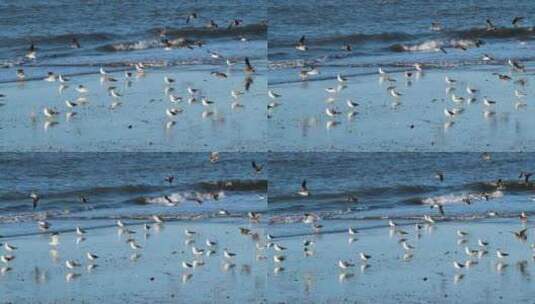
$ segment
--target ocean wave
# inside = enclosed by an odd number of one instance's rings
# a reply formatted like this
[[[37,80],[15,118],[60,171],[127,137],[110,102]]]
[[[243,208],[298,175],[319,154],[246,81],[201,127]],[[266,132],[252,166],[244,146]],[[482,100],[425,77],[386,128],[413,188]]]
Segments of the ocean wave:
[[[384,42],[395,41],[399,41],[415,39],[416,37],[410,34],[398,32],[384,32],[386,33],[372,34],[364,34],[360,33],[343,35],[338,35],[323,37],[315,37],[307,38],[307,44],[319,46],[326,45],[336,45],[362,43],[374,41]],[[296,45],[297,39],[293,41],[273,39],[269,39],[268,43],[269,47],[292,47]]]
[[[209,201],[216,201],[225,197],[225,191],[207,192],[192,192],[188,191],[186,192],[175,192],[168,195],[163,196],[149,197],[143,197],[136,200],[137,202],[147,204],[160,204],[168,206],[174,206],[188,201],[195,202],[199,204]]]
[[[83,194],[89,199],[93,197],[100,197],[106,195],[121,195],[128,194],[151,193],[158,192],[166,190],[179,188],[188,189],[187,191],[204,191],[208,192],[221,191],[267,191],[267,180],[231,180],[203,181],[188,185],[151,185],[139,184],[112,186],[102,186],[51,192],[41,192],[37,191],[43,200],[53,200],[77,198]],[[18,201],[22,200],[32,202],[29,198],[29,192],[13,191],[8,191],[4,192],[0,192],[0,210],[2,206],[1,203],[6,202]]]
[[[265,37],[267,34],[267,22],[261,22],[241,26],[228,28],[228,27],[209,28],[205,27],[196,27],[174,28],[166,28],[166,35],[170,37],[207,38],[215,38],[236,37],[244,35],[256,37]],[[157,34],[162,29],[160,28],[150,30],[151,33]]]
[[[442,51],[446,52],[445,48],[456,48],[465,49],[478,47],[484,43],[478,39],[450,39],[448,40],[428,40],[420,43],[412,44],[395,44],[389,47],[390,50],[396,52],[437,52]]]
[[[69,45],[73,38],[77,38],[83,46],[83,42],[100,42],[109,41],[117,38],[117,35],[110,33],[105,33],[102,32],[98,33],[74,33],[44,36],[10,37],[0,37],[0,47],[28,46],[33,42],[38,49],[42,45],[56,45],[60,44],[65,45]]]

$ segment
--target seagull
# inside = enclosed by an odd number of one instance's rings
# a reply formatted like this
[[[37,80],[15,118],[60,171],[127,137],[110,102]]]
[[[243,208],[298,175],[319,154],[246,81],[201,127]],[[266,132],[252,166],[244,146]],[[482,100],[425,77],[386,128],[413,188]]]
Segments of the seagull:
[[[15,259],[15,256],[11,255],[1,255],[0,257],[0,261],[1,261],[6,264],[7,264],[11,261]]]
[[[483,54],[482,59],[484,61],[493,61],[494,59],[494,58],[487,54]]]
[[[457,231],[457,236],[463,238],[468,236],[469,234],[469,233],[464,231],[458,230]]]
[[[409,245],[406,241],[404,241],[401,243],[403,248],[407,251],[410,251],[414,249],[414,246]]]
[[[68,100],[65,101],[66,106],[70,108],[74,108],[74,107],[78,106],[78,104],[74,102],[72,102]]]
[[[521,16],[517,16],[515,17],[514,17],[512,21],[512,25],[516,27],[518,24],[520,22],[525,18]]]
[[[216,163],[220,158],[219,152],[213,151],[215,152],[211,152],[209,156],[209,161],[212,163]]]
[[[268,90],[268,96],[272,99],[276,99],[281,97],[281,95],[277,93],[276,93],[272,90]]]
[[[337,74],[337,78],[338,82],[343,83],[347,82],[347,78],[344,77],[339,74]]]
[[[80,236],[82,236],[87,232],[78,226],[76,228],[76,234]]]
[[[237,90],[231,90],[231,96],[235,99],[239,99],[241,95],[245,94],[241,91]]]
[[[497,29],[495,25],[489,20],[491,19],[486,19],[486,30],[489,31],[495,31]]]
[[[108,72],[103,69],[105,68],[101,67],[100,67],[99,71],[102,76],[104,76],[108,75]]]
[[[160,224],[164,222],[162,218],[157,215],[153,215],[152,218],[154,221],[154,222],[159,223],[160,223]]]
[[[254,67],[252,66],[248,57],[245,57],[245,66],[244,71],[247,73],[254,73],[255,71]]]
[[[331,108],[326,108],[325,111],[326,115],[330,116],[331,117],[336,117],[334,116],[339,115],[342,113],[338,111],[335,110],[337,109]]]
[[[198,18],[198,14],[194,12],[192,13],[190,13],[186,18],[186,24],[187,24],[192,20],[194,20]]]
[[[448,76],[445,76],[445,82],[450,85],[452,85],[456,83],[457,81],[457,80],[449,78]]]
[[[73,37],[71,41],[71,48],[81,48],[81,46],[77,38],[75,37]]]
[[[391,88],[389,91],[392,97],[397,98],[401,97],[402,95],[401,93],[395,90],[395,88]]]
[[[398,225],[396,223],[391,220],[389,220],[388,225],[392,228],[394,228]]]
[[[184,232],[187,237],[192,237],[196,235],[196,232],[194,231],[190,231],[192,230],[185,229],[185,231]]]
[[[189,94],[193,96],[194,95],[198,94],[199,92],[199,90],[197,89],[195,89],[191,87],[187,87],[187,90]]]
[[[81,264],[74,260],[67,260],[65,263],[66,267],[70,269],[74,269],[81,266]]]
[[[224,257],[228,259],[231,259],[236,256],[236,254],[229,251],[227,250],[229,249],[224,249],[223,254],[224,252]]]
[[[63,76],[60,74],[59,73],[58,79],[60,83],[65,83],[69,82],[69,78],[67,78]]]
[[[44,78],[45,81],[50,82],[55,82],[57,78],[56,77],[53,72],[48,72],[47,77]]]
[[[461,269],[465,267],[465,265],[456,261],[454,261],[453,264],[456,269]]]
[[[82,93],[87,93],[88,91],[88,89],[82,85],[79,85],[76,89],[78,92],[84,94]]]
[[[508,256],[509,254],[500,250],[501,249],[497,249],[496,252],[497,257],[501,259],[502,259]]]
[[[94,261],[100,257],[89,252],[88,253],[87,251],[86,256],[90,261]]]
[[[349,235],[354,235],[358,234],[358,230],[354,228],[350,227],[349,226],[348,231]]]
[[[192,250],[193,255],[203,255],[205,251],[206,250],[198,248],[194,246],[191,248]]]
[[[352,267],[356,266],[350,262],[341,260],[339,260],[338,263],[339,268],[343,269],[347,269],[351,267]]]
[[[177,95],[171,95],[173,94],[169,95],[169,98],[170,102],[175,103],[182,102],[183,98]]]
[[[347,106],[350,108],[356,108],[359,104],[348,99],[346,102]]]
[[[39,229],[44,230],[48,230],[51,226],[51,224],[49,222],[45,221],[38,221],[37,224],[38,222]]]
[[[371,256],[366,254],[362,252],[359,253],[361,254],[359,254],[362,261],[367,262],[370,258],[371,260]]]
[[[185,269],[189,269],[193,268],[193,265],[192,264],[185,261],[182,262],[182,267]]]
[[[49,118],[53,118],[59,114],[59,112],[54,110],[50,108],[45,107],[43,110],[43,112],[45,116],[45,117]]]
[[[168,108],[170,109],[166,109],[166,115],[170,117],[173,117],[177,115],[183,111],[182,109],[176,108]]]
[[[481,240],[482,239],[478,239],[478,245],[481,247],[485,247],[489,245],[489,242]]]
[[[167,85],[171,85],[171,84],[175,83],[175,79],[171,78],[170,78],[167,76],[164,77],[164,81]]]
[[[308,48],[305,43],[305,36],[303,35],[299,40],[295,48],[298,50],[303,51],[307,51],[308,49]]]
[[[510,59],[508,59],[508,63],[514,70],[523,72],[525,68],[520,62]]]
[[[457,94],[452,94],[451,97],[452,101],[458,103],[463,102],[465,100],[464,97],[460,96],[455,95]]]
[[[276,251],[281,252],[287,249],[286,247],[281,246],[277,244],[274,244],[273,247],[275,250]]]
[[[18,69],[16,74],[18,79],[20,80],[24,80],[25,78],[26,77],[23,69]]]
[[[310,196],[310,191],[308,189],[306,183],[307,185],[306,179],[304,179],[301,184],[301,186],[297,194],[301,196],[306,197]]]
[[[496,104],[496,101],[491,100],[486,97],[483,98],[484,104],[484,105],[488,107],[492,106]]]
[[[4,248],[6,251],[10,251],[11,252],[17,250],[17,247],[11,245],[6,242],[5,244],[4,242]]]
[[[135,250],[143,248],[142,247],[142,246],[136,243],[137,242],[133,239],[129,239],[127,243],[129,244],[131,248]]]
[[[208,107],[216,103],[213,101],[208,100],[206,97],[203,97],[201,100],[202,105],[206,107]]]
[[[457,114],[454,111],[450,110],[449,110],[445,108],[444,111],[445,116],[449,118],[451,118],[455,116]]]
[[[32,200],[33,209],[35,209],[36,208],[38,203],[40,199],[40,197],[37,193],[33,192],[31,192],[29,196]]]
[[[477,93],[478,91],[477,89],[471,88],[468,84],[466,88],[467,93],[471,94],[472,95]]]
[[[469,249],[466,245],[465,248],[465,252],[467,255],[472,257],[478,255],[478,250],[473,250]]]
[[[516,238],[520,239],[521,240],[527,240],[527,233],[528,229],[526,228],[524,229],[523,229],[517,232],[513,232]]]
[[[218,244],[217,243],[216,241],[208,240],[207,238],[206,243],[206,245],[209,247],[214,247]]]
[[[529,172],[526,172],[522,171],[519,176],[519,178],[524,178],[524,181],[527,185],[529,182],[529,180],[533,174],[534,173]]]
[[[284,261],[286,259],[285,256],[281,255],[275,255],[274,254],[273,259],[276,263],[280,263]]]
[[[515,90],[514,93],[517,98],[522,98],[526,96],[527,96],[527,94],[521,91],[517,90]]]
[[[251,164],[256,173],[260,173],[262,171],[263,167],[262,165],[258,165],[255,161],[252,161]]]
[[[28,53],[24,56],[27,58],[31,60],[35,60],[36,58],[36,49],[34,43],[32,42],[29,49]]]

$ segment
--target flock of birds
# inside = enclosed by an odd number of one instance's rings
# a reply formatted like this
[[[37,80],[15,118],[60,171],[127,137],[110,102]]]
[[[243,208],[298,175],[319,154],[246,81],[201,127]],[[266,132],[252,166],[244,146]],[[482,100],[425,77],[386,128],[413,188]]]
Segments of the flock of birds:
[[[180,103],[201,104],[205,109],[202,113],[202,118],[213,117],[217,116],[217,103],[204,94],[202,89],[188,86],[185,92],[177,92],[173,86],[178,82],[170,76],[164,76],[163,81],[165,99],[169,100],[170,104],[161,115],[167,117],[166,128],[174,126],[180,114],[184,112],[184,107],[179,107]],[[111,97],[109,109],[114,110],[122,105],[122,99],[126,93],[126,89],[132,86],[132,78],[138,79],[147,75],[148,69],[152,64],[138,62],[133,64],[125,71],[108,71],[103,66],[99,67],[100,81],[105,90],[105,94]],[[241,59],[227,57],[213,50],[207,50],[208,56],[216,61],[218,66],[209,74],[216,79],[224,80],[230,77],[232,73],[243,59],[243,70],[245,77],[243,83],[243,87],[230,89],[230,94],[232,98],[231,109],[236,110],[245,106],[241,101],[241,96],[247,93],[254,82],[253,76],[256,71],[249,58],[245,57]],[[77,83],[74,88],[78,97],[64,101],[65,110],[60,109],[56,106],[46,106],[41,109],[45,119],[45,129],[58,123],[58,117],[64,111],[67,122],[77,114],[76,109],[89,105],[90,88],[82,83]],[[181,37],[174,40],[167,37],[166,30],[162,29],[159,34],[160,46],[166,50],[171,50],[175,48],[184,48],[203,47],[205,42]],[[76,83],[76,79],[49,71],[44,80],[53,83],[59,83],[59,93],[61,94],[68,89],[71,83]],[[38,50],[33,41],[25,57],[32,62],[38,59]],[[19,68],[16,72],[17,79],[22,82],[29,78],[23,68]],[[186,21],[189,24],[200,18],[198,13],[187,14]],[[238,27],[244,23],[242,19],[234,19],[229,24],[229,28]],[[81,48],[81,44],[77,38],[73,36],[70,47],[75,48]],[[215,30],[219,26],[211,19],[207,27]],[[33,112],[29,115],[34,122],[37,118],[37,114]],[[124,82],[124,88],[121,92],[116,84]],[[240,36],[239,42],[247,42],[246,38]],[[0,100],[6,98],[6,94],[0,94]],[[219,66],[226,66],[226,70],[220,70]],[[120,72],[125,72],[121,77]],[[127,126],[132,129],[132,124]]]
[[[143,234],[145,240],[149,239],[150,231],[160,231],[167,219],[160,215],[155,214],[148,217],[147,222],[143,223],[126,223],[120,219],[115,222],[120,236],[125,236],[125,242],[133,251],[130,260],[139,260],[143,246],[135,239],[136,235]],[[219,241],[212,239],[206,239],[204,248],[196,244],[195,240],[202,234],[190,229],[185,229],[184,234],[186,238],[185,243],[191,251],[194,259],[190,261],[183,260],[180,265],[186,270],[193,270],[205,264],[203,256],[209,257],[214,256],[219,245]],[[74,233],[76,237],[75,242],[79,244],[85,241],[90,234],[91,229],[85,229],[78,225],[72,230],[63,232],[51,231],[52,223],[46,220],[46,212],[45,217],[37,221],[38,232],[50,235],[50,254],[54,262],[60,261],[60,237]],[[85,263],[77,259],[65,259],[63,263],[66,270],[66,280],[71,281],[82,274],[76,271],[84,266],[89,273],[95,269],[101,256],[91,251],[84,252]],[[0,260],[5,266],[0,267],[0,274],[7,273],[13,269],[9,266],[16,257],[15,253],[19,251],[19,247],[10,242],[6,241],[0,244],[3,248],[4,254],[0,255]],[[221,191],[211,191],[204,195],[197,193],[187,199],[201,205],[207,199],[218,200],[221,196]],[[225,247],[223,253],[224,263],[223,268],[226,272],[234,267],[233,258],[238,254]],[[37,210],[43,197],[36,192],[32,192],[28,195],[32,202],[32,209]],[[261,212],[250,211],[246,214],[248,221],[252,224],[259,223],[261,218]],[[239,231],[243,235],[249,236],[257,242],[260,238],[260,234],[247,228],[239,227]],[[251,166],[253,173],[258,175],[265,167],[253,160]],[[220,161],[220,152],[211,152],[208,157],[209,163],[216,163]],[[224,209],[220,209],[216,212],[216,216],[237,216]],[[167,184],[172,185],[175,180],[175,175],[168,175],[162,180]],[[79,200],[81,204],[89,204],[89,199],[85,194],[79,193]],[[184,281],[190,280],[192,271],[184,273]],[[177,201],[171,199],[167,194],[163,196],[176,206]],[[132,229],[137,226],[142,226],[142,232]],[[257,250],[263,249],[258,242]],[[265,259],[259,255],[257,259]]]
[[[444,128],[449,128],[454,124],[454,120],[463,113],[466,105],[474,103],[481,97],[483,102],[483,114],[486,119],[496,115],[496,105],[500,102],[485,95],[477,88],[470,84],[470,81],[462,81],[445,76],[446,96],[453,101],[454,106],[444,108],[443,112],[446,118]],[[358,115],[360,101],[350,98],[346,99],[344,105],[336,108],[336,102],[339,98],[339,94],[348,87],[348,77],[338,73],[336,77],[337,85],[323,89],[329,94],[325,101],[326,105],[324,112],[328,119],[326,125],[328,129],[342,123],[337,118],[345,114],[350,121]],[[422,63],[415,63],[410,70],[385,71],[382,67],[378,67],[379,80],[380,84],[387,83],[386,92],[393,100],[392,107],[396,108],[401,105],[401,101],[405,93],[399,90],[395,84],[400,82],[392,75],[401,75],[402,82],[404,78],[407,87],[412,86],[412,81],[423,76],[426,65]],[[517,98],[513,107],[518,110],[527,106],[526,99],[527,94],[524,89],[528,83],[526,78],[522,77],[526,66],[518,60],[507,59],[506,64],[510,68],[511,74],[492,73],[500,80],[507,82],[511,81],[515,86],[512,90],[513,96]],[[305,63],[304,67],[299,72],[299,77],[304,81],[321,74],[318,66],[313,63],[309,64]],[[268,94],[273,100],[268,106],[269,114],[268,118],[271,118],[271,111],[280,105],[281,94],[269,89]],[[306,52],[310,50],[306,37],[302,36],[295,45],[295,49],[300,52]],[[484,54],[481,60],[486,63],[495,64],[501,62],[488,54]],[[474,45],[457,45],[454,47],[465,51],[472,47],[478,47],[483,43],[479,40]],[[498,29],[490,20],[486,20],[486,31],[495,31]],[[524,18],[516,16],[512,22],[513,27],[517,27]],[[443,29],[439,23],[433,23],[430,29],[435,32]],[[348,52],[352,51],[352,45],[343,45],[341,49]],[[447,53],[443,47],[436,50]],[[461,95],[464,88],[467,95]],[[414,124],[410,124],[410,128],[415,128]],[[435,98],[433,102],[439,100]]]

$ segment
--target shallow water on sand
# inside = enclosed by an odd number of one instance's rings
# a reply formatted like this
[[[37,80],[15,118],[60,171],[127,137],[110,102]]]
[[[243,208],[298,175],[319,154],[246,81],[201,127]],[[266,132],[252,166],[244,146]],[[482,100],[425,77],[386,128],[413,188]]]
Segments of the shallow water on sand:
[[[0,151],[69,151],[73,152],[134,151],[182,151],[186,152],[219,151],[264,151],[266,136],[265,109],[261,99],[266,90],[265,62],[253,62],[259,71],[254,75],[244,75],[241,65],[231,68],[213,66],[195,67],[196,71],[179,68],[170,68],[149,70],[140,77],[135,76],[130,80],[124,80],[123,71],[116,72],[110,71],[110,75],[119,81],[111,83],[103,80],[99,75],[93,74],[73,77],[64,91],[59,91],[60,84],[40,80],[6,84],[2,85],[2,91],[7,97],[2,103],[0,114],[0,135],[3,139],[0,144]],[[43,114],[43,107],[55,108],[60,113],[55,119],[48,119]],[[172,94],[182,97],[183,102],[171,103],[166,93],[166,88],[173,88]],[[230,76],[222,81],[210,75],[211,70],[225,72]],[[172,118],[166,116],[166,109],[178,108],[184,111]],[[114,99],[107,91],[113,85],[122,96]],[[200,90],[191,103],[190,95],[187,91],[188,86]],[[86,94],[79,94],[75,89],[81,83],[90,91]],[[216,103],[208,107],[202,105],[201,100],[203,96]],[[166,75],[177,80],[173,85],[166,85],[163,80]],[[65,104],[65,99],[80,104],[71,110]],[[244,93],[237,99],[231,97],[231,89]],[[76,112],[75,116],[69,118],[65,115],[70,112]],[[246,90],[244,83],[247,78],[251,83]]]

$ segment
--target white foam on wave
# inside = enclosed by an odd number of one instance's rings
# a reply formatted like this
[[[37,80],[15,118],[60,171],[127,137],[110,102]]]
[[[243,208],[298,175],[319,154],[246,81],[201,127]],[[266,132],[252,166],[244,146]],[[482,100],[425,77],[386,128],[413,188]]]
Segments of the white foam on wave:
[[[222,191],[217,192],[208,192],[204,193],[198,192],[178,192],[170,194],[165,196],[151,197],[145,198],[145,203],[152,204],[160,204],[168,206],[174,206],[187,201],[200,201],[202,202],[219,200],[225,197],[225,193]],[[215,198],[217,195],[217,199]]]
[[[430,205],[437,204],[445,205],[446,204],[465,204],[467,199],[473,202],[473,201],[484,200],[486,195],[483,193],[470,193],[468,194],[451,194],[439,196],[431,197],[422,200],[422,203]],[[493,191],[495,192],[486,193],[489,199],[493,199],[503,197],[503,191]]]

